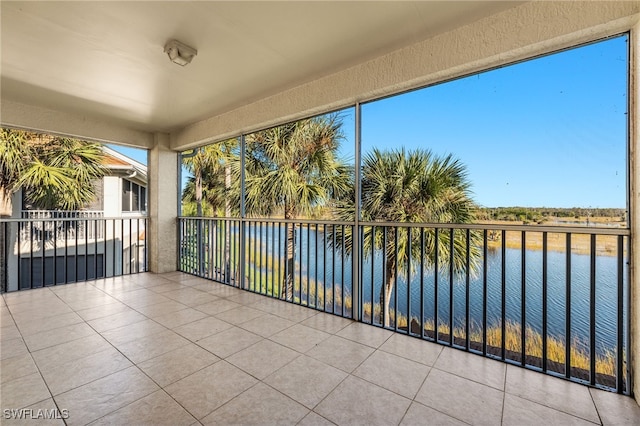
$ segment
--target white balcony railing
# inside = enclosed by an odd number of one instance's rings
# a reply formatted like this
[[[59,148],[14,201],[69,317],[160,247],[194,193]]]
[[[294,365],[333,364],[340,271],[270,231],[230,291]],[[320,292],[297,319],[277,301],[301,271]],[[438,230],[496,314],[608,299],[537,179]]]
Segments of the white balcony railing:
[[[88,221],[91,219],[99,219],[104,217],[104,212],[92,210],[74,211],[46,210],[23,210],[21,213],[21,219],[29,219],[32,221],[22,223],[20,231],[23,241],[29,240],[33,242],[46,242],[54,240],[76,239],[80,240],[87,239],[100,239],[104,238],[104,223],[100,221]]]

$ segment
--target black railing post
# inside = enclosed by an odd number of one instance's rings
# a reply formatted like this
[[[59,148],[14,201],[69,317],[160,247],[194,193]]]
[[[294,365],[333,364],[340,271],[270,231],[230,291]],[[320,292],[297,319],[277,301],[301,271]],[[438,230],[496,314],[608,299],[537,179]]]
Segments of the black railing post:
[[[9,222],[2,222],[0,228],[0,292],[5,293],[8,289],[8,281],[9,259],[9,231],[8,233]]]

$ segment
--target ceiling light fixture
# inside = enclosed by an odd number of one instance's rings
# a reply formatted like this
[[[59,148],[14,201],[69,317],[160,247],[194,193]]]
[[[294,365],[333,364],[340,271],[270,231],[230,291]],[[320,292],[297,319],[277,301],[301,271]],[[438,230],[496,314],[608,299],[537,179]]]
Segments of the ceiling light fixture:
[[[164,52],[168,54],[168,56],[172,62],[181,66],[184,66],[188,64],[192,61],[193,57],[197,55],[197,50],[176,40],[171,39],[167,42],[164,47]]]

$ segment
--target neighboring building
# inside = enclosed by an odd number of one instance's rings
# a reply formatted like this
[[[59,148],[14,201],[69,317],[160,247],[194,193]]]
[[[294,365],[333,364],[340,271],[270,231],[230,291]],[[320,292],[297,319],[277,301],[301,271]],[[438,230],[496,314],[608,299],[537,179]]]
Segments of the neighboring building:
[[[147,167],[105,146],[103,150],[105,154],[104,164],[107,169],[105,176],[95,183],[97,198],[80,211],[40,210],[29,201],[28,195],[18,190],[13,199],[13,217],[34,220],[22,222],[16,238],[9,245],[15,248],[9,251],[9,288],[26,287],[47,285],[57,283],[112,276],[146,269],[146,237],[145,232],[147,205]]]

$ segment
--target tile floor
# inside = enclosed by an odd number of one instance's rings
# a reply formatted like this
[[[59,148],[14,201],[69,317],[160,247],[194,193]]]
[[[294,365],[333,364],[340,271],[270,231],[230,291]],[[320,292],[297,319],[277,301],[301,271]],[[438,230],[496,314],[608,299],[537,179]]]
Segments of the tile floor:
[[[0,309],[1,424],[21,423],[9,417],[20,414],[35,417],[56,415],[65,419],[38,420],[36,424],[228,425],[233,424],[290,425],[427,425],[497,424],[518,425],[603,424],[607,425],[640,424],[640,409],[633,399],[597,390],[466,353],[179,273],[146,274],[5,294]]]

